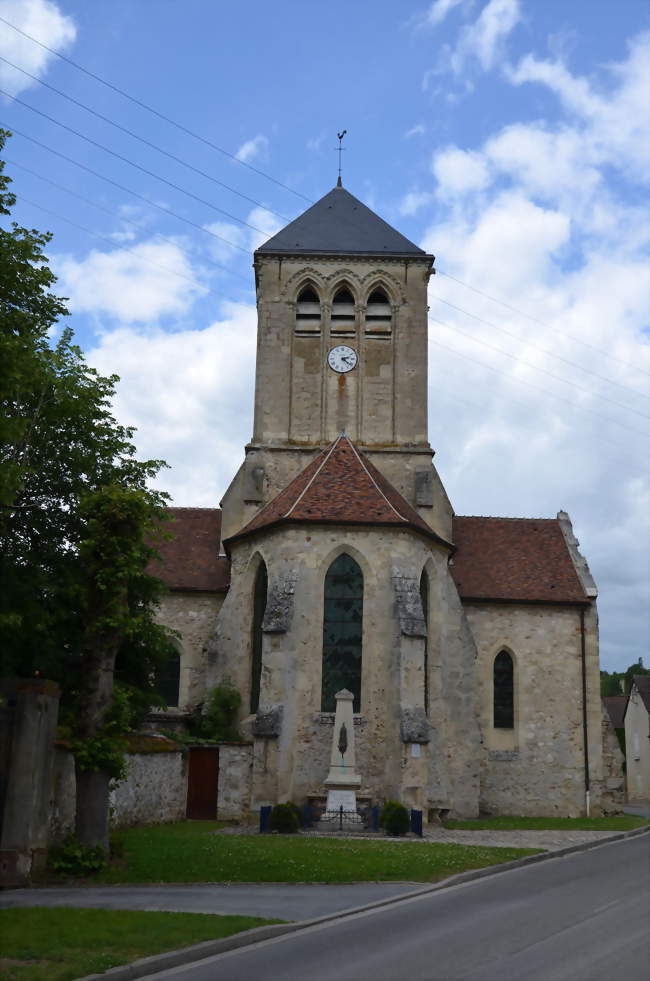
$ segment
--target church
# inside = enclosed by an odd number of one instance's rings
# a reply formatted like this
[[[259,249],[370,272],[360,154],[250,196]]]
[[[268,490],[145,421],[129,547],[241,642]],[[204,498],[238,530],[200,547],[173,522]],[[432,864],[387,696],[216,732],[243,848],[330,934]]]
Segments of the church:
[[[242,695],[239,727],[247,754],[239,790],[242,818],[271,803],[290,800],[301,804],[322,794],[330,763],[336,692],[350,692],[360,799],[377,804],[393,798],[422,811],[426,820],[488,814],[577,815],[615,809],[611,788],[620,782],[603,723],[599,692],[597,591],[566,512],[550,518],[457,516],[434,466],[428,430],[427,291],[435,260],[338,185],[259,248],[254,256],[258,322],[253,434],[219,508],[172,508],[171,540],[162,544],[159,573],[169,587],[159,618],[179,631],[178,675],[167,713],[180,715],[202,701],[215,685],[230,684]]]

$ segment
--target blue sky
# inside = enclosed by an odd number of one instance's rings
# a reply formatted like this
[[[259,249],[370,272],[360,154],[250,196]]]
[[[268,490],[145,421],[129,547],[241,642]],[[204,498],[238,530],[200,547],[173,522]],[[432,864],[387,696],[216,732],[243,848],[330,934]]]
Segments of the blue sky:
[[[431,286],[430,437],[440,471],[457,513],[550,516],[567,509],[599,585],[603,665],[611,669],[648,655],[648,549],[649,283],[647,262],[650,87],[650,24],[646,2],[594,0],[439,0],[435,2],[225,3],[202,0],[121,0],[92,4],[67,0],[0,0],[0,17],[283,184],[285,189],[154,116],[0,22],[0,56],[215,179],[210,180],[150,148],[0,61],[0,124],[39,141],[123,186],[121,190],[17,134],[5,151],[19,200],[15,217],[24,224],[54,231],[50,252],[79,342],[97,368],[122,377],[115,409],[122,422],[136,424],[141,454],[165,458],[172,466],[161,479],[177,504],[215,506],[238,465],[251,432],[255,329],[250,250],[333,186],[336,179],[336,131],[345,128],[344,183],[407,236],[436,254],[439,271]],[[12,95],[150,172],[145,173],[10,99]],[[73,190],[81,200],[34,174]],[[102,236],[95,239],[63,218]]]

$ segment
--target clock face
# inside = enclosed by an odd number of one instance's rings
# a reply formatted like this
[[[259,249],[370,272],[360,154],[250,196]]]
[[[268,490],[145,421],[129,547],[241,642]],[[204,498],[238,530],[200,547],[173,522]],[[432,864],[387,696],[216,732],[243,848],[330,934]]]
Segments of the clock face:
[[[358,358],[356,351],[352,348],[346,345],[338,345],[330,350],[328,354],[328,365],[335,371],[339,373],[345,373],[355,368],[357,364]]]

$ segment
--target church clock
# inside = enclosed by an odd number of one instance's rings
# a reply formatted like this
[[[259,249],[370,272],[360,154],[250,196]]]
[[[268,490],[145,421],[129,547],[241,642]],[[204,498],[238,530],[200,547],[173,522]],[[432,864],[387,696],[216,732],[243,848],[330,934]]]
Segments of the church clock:
[[[346,345],[338,345],[329,351],[327,360],[330,368],[339,373],[344,373],[350,371],[356,367],[358,359],[356,351],[352,348]]]

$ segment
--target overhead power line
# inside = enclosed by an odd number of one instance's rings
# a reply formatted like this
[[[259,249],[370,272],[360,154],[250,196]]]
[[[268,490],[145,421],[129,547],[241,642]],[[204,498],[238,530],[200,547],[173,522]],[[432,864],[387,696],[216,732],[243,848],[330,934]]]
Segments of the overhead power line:
[[[153,149],[197,174],[269,213],[287,222],[291,220],[287,216],[280,214],[211,175],[120,124],[112,120],[108,117],[16,65],[1,55],[0,60],[26,75],[42,86],[47,88],[77,106],[152,149]]]
[[[469,290],[509,310],[522,316],[529,320],[570,339],[594,351],[631,369],[639,371],[650,376],[650,372],[646,371],[638,366],[616,356],[588,342],[554,326],[484,291],[479,289],[441,269],[436,267],[437,273],[455,282]]]
[[[248,228],[266,236],[267,232],[230,213],[175,183],[163,177],[96,141],[46,113],[8,93],[0,87],[0,94],[12,99],[16,103],[26,108],[90,144],[113,156],[132,167],[161,182],[222,215]]]
[[[69,188],[45,176],[17,161],[5,158],[7,163],[19,168],[54,187],[66,193],[114,218],[119,217],[120,222],[126,223],[141,232],[146,230],[144,226],[122,215],[116,215],[115,209],[104,206],[93,200],[88,198]],[[210,264],[245,282],[249,283],[249,279],[210,258]],[[178,243],[173,239],[155,231],[155,239],[162,240],[178,248]]]
[[[124,246],[120,246],[120,251],[125,251],[133,255],[140,261],[157,268],[167,273],[183,279],[192,283],[194,287],[203,292],[212,294],[222,299],[224,298],[210,288],[198,282],[195,278],[160,264],[143,256],[134,250]],[[107,242],[114,247],[116,243],[109,238],[83,226],[60,214],[44,206],[21,195],[21,202],[32,206],[94,237]]]
[[[429,342],[464,359],[492,372],[502,375],[510,380],[536,390],[550,397],[564,402],[574,408],[598,417],[608,422],[624,428],[629,432],[649,438],[649,434],[629,427],[627,423],[615,419],[588,407],[579,404],[564,396],[550,391],[542,386],[516,377],[502,370],[487,364],[481,360],[462,353],[430,337]],[[429,319],[435,323],[442,323],[434,318]]]
[[[435,318],[429,316],[429,322],[438,324],[460,334],[472,342],[477,342],[488,348],[508,357],[517,362],[545,374],[554,379],[570,385],[574,388],[591,396],[595,394],[586,389],[581,388],[570,381],[562,378],[522,360],[516,356],[468,334],[461,330]],[[573,405],[623,427],[647,438],[650,436],[649,434],[640,430],[633,429],[625,423],[585,406],[581,406],[571,400],[552,392],[538,386],[533,386],[550,395],[555,398],[559,398]],[[614,402],[613,404],[625,409],[626,407]],[[526,382],[526,384],[533,384]]]
[[[310,203],[315,203],[310,198],[280,181],[264,171],[241,159],[237,155],[226,150],[122,89],[40,41],[0,15],[0,21],[18,33],[35,43],[61,60],[87,75],[141,108],[151,113],[164,121],[249,170],[263,177],[278,186]]]
[[[492,322],[466,310],[436,295],[436,299],[455,310],[516,340],[525,342],[531,348],[565,363],[595,377],[600,380],[620,388],[636,396],[648,399],[650,395],[639,392],[583,366],[577,362],[531,343],[527,338],[522,338],[518,335]],[[629,411],[637,411],[633,409]]]
[[[251,254],[249,250],[232,242],[224,237],[160,204],[106,176],[69,156],[26,134],[6,124],[2,124],[14,134],[28,140],[64,160],[121,190],[141,200],[151,207],[179,220],[203,233],[208,235],[241,252],[248,256]]]

